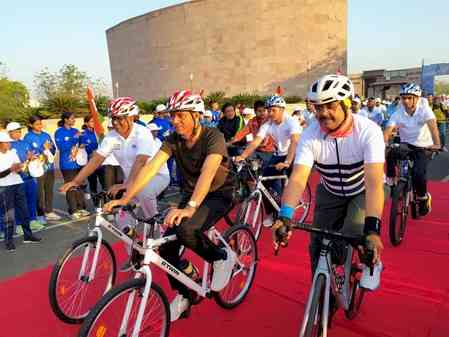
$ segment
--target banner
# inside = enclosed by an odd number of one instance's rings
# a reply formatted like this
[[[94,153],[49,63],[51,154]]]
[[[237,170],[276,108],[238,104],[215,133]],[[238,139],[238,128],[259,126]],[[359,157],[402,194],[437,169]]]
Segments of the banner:
[[[440,64],[423,65],[422,70],[422,84],[421,86],[425,94],[434,94],[434,88],[435,76],[449,75],[449,63],[438,63]]]

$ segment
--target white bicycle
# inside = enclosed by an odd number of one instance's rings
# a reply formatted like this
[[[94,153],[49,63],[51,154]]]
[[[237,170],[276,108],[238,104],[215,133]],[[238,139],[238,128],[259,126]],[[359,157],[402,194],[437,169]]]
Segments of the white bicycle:
[[[235,164],[238,178],[240,182],[240,185],[245,184],[250,192],[248,196],[243,201],[237,213],[237,224],[246,225],[251,229],[256,239],[260,237],[265,212],[263,198],[265,197],[277,213],[280,209],[280,196],[275,191],[264,185],[264,182],[276,180],[288,181],[288,175],[266,176],[262,176],[262,161],[259,159],[247,159]],[[299,224],[304,223],[309,211],[311,203],[311,190],[308,182],[306,188],[301,199],[296,207],[292,223]]]
[[[197,304],[205,297],[213,297],[219,306],[228,309],[234,308],[244,300],[250,289],[255,276],[258,258],[256,242],[252,233],[246,226],[235,226],[230,228],[222,235],[213,227],[208,231],[208,235],[211,240],[225,248],[232,248],[237,256],[237,261],[234,267],[231,279],[225,288],[219,292],[210,291],[211,266],[205,261],[201,280],[195,281],[166,261],[158,253],[158,248],[166,243],[177,240],[176,235],[171,235],[157,239],[149,238],[144,242],[144,253],[139,266],[135,271],[134,278],[110,290],[93,308],[82,325],[78,337],[100,337],[109,336],[132,337],[143,337],[154,336],[165,337],[169,335],[170,325],[170,314],[169,303],[163,290],[153,282],[153,276],[151,265],[155,265],[164,272],[170,275],[189,288],[197,296],[197,300],[192,304]],[[150,224],[152,232],[154,224]]]

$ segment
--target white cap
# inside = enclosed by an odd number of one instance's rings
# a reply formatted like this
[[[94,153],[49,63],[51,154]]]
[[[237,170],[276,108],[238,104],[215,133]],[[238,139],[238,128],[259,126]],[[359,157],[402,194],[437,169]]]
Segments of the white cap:
[[[22,129],[21,125],[17,122],[11,122],[7,124],[6,129],[8,132],[16,130]]]
[[[167,110],[166,106],[164,104],[160,104],[156,106],[155,111],[155,112],[159,113],[164,111]]]
[[[0,132],[0,142],[2,143],[7,142],[11,142],[13,141],[10,137],[8,133],[4,132]]]
[[[154,123],[150,123],[149,122],[148,127],[150,130],[151,131],[158,131],[162,129],[161,127]]]
[[[360,104],[361,103],[361,99],[359,97],[356,97],[352,98],[352,101],[357,103]]]
[[[377,97],[376,99],[375,97],[375,102],[377,103],[381,103],[381,99]]]
[[[244,108],[244,110],[242,112],[243,115],[252,115],[254,114],[254,110],[251,108]]]
[[[302,110],[300,106],[296,106],[293,108],[293,112],[301,111]]]
[[[212,118],[213,116],[211,111],[210,110],[206,110],[203,114],[203,117],[208,117]]]

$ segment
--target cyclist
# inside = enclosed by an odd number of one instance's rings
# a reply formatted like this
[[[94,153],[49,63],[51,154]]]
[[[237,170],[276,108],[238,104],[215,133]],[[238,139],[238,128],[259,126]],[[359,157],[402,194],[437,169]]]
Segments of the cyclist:
[[[380,262],[380,256],[383,249],[383,244],[380,236],[381,220],[384,204],[383,170],[385,158],[385,146],[381,129],[372,121],[358,114],[351,114],[351,97],[354,93],[353,83],[345,76],[339,75],[326,75],[312,84],[307,97],[315,104],[317,122],[304,131],[297,149],[293,171],[283,194],[280,218],[272,228],[275,248],[279,245],[277,235],[281,227],[288,232],[287,240],[291,235],[290,222],[296,205],[306,186],[313,165],[322,176],[316,191],[316,204],[313,221],[314,227],[333,230],[340,230],[346,234],[364,236],[374,246],[374,263]],[[312,234],[309,249],[311,260],[312,272],[316,268],[320,253],[321,235]]]
[[[180,244],[192,250],[208,262],[213,264],[214,271],[211,286],[211,291],[221,291],[226,285],[230,279],[236,259],[235,253],[231,250],[220,248],[210,241],[205,232],[219,220],[231,208],[234,188],[231,177],[228,173],[229,169],[229,161],[227,157],[227,151],[223,134],[217,128],[208,128],[201,126],[200,116],[204,111],[204,103],[201,96],[192,94],[188,91],[178,91],[170,98],[168,106],[175,130],[164,142],[160,150],[151,161],[147,162],[140,172],[137,178],[120,200],[115,200],[105,205],[105,210],[109,211],[115,206],[128,204],[155,176],[160,168],[171,156],[175,157],[176,163],[182,174],[182,196],[178,207],[171,209],[165,219],[166,224],[170,227],[164,235],[177,234],[178,240],[165,245],[160,248],[160,255],[176,268],[181,269],[181,259],[179,255]],[[172,277],[168,276],[171,285],[178,293],[170,305],[171,321],[188,316],[190,310],[191,297],[189,289]]]
[[[269,135],[273,138],[276,146],[276,151],[271,158],[263,173],[264,176],[274,176],[279,175],[286,171],[288,172],[295,157],[296,148],[302,129],[299,124],[298,120],[287,114],[285,110],[286,106],[286,102],[281,96],[273,95],[267,99],[266,104],[269,114],[269,120],[261,126],[255,138],[243,152],[241,155],[236,157],[234,161],[238,162],[244,160],[252,154]],[[264,225],[268,227],[272,225],[273,219],[273,214],[274,210],[270,203],[266,203],[267,218],[264,221]],[[282,181],[278,180],[272,180],[267,183],[279,196],[282,194]]]
[[[411,151],[411,157],[414,162],[413,173],[413,184],[415,188],[418,201],[418,206],[420,215],[425,216],[431,211],[431,196],[427,189],[426,171],[429,158],[426,149],[440,149],[441,147],[438,128],[435,115],[431,108],[425,99],[421,98],[422,92],[418,84],[410,83],[402,86],[400,92],[401,102],[396,111],[391,117],[384,132],[384,139],[387,144],[394,129],[398,128],[401,142],[404,143],[405,148]],[[387,179],[390,184],[395,174],[395,164],[398,151],[390,151],[387,155]]]
[[[113,154],[124,171],[125,179],[125,183],[115,185],[110,188],[109,192],[114,195],[121,190],[125,190],[129,188],[136,178],[138,173],[148,160],[154,156],[158,150],[154,139],[147,127],[138,124],[134,122],[134,116],[137,115],[138,107],[135,100],[131,97],[120,97],[111,101],[109,113],[114,129],[108,133],[102,141],[98,149],[92,156],[87,165],[69,182],[63,185],[60,189],[64,193],[74,187],[80,186],[85,180],[88,177],[99,168],[106,158]],[[155,178],[137,197],[143,212],[146,217],[150,217],[157,213],[157,196],[166,189],[169,183],[169,176],[167,166],[163,165],[159,169]]]
[[[225,141],[228,142],[232,140],[235,136],[245,125],[243,117],[239,114],[236,113],[235,108],[231,103],[225,103],[222,108],[223,116],[220,120],[217,127],[224,135]],[[239,150],[238,148],[230,148],[229,152],[232,157],[238,154]],[[246,140],[242,140],[234,145],[240,146],[246,145]]]

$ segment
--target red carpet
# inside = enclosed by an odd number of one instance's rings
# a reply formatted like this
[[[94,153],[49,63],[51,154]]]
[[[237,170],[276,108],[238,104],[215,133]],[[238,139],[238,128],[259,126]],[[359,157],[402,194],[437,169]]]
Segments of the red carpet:
[[[449,239],[449,197],[447,191],[449,184],[433,183],[429,186],[434,200],[433,212],[424,220],[410,222],[405,241],[398,249],[390,245],[386,234],[387,226],[383,227],[386,248],[383,257],[385,268],[382,277],[382,284],[379,290],[366,296],[360,315],[353,321],[348,321],[340,311],[337,315],[329,336],[356,337],[449,337]],[[187,320],[181,320],[172,325],[171,337],[239,337],[243,336],[272,337],[296,337],[302,320],[304,304],[310,283],[309,262],[307,251],[308,239],[304,232],[296,232],[288,249],[282,251],[278,257],[273,256],[269,240],[269,231],[265,230],[259,244],[260,262],[254,285],[245,302],[232,312],[220,308],[212,301],[207,300],[193,309],[191,317]],[[48,304],[48,283],[50,272],[49,268],[37,270],[4,282],[0,284],[0,297],[3,308],[0,312],[1,336],[22,337],[76,337],[79,327],[63,324],[55,318]],[[161,285],[167,290],[165,279]],[[122,281],[127,275],[121,274]]]

